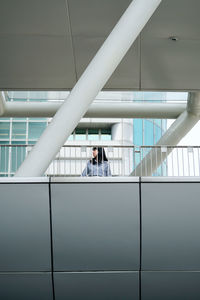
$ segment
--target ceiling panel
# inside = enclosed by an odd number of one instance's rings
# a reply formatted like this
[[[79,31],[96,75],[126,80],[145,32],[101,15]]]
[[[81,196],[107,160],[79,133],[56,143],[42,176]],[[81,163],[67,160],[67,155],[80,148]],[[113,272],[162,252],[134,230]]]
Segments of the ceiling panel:
[[[67,33],[66,12],[66,4],[65,0],[19,0],[15,1],[11,0],[0,0],[0,35],[5,34],[12,34],[10,35],[19,34],[36,35],[41,34],[60,35],[64,35]]]
[[[200,20],[198,15],[200,10],[200,0],[163,0],[163,1],[145,28],[142,33],[141,46],[141,85],[142,89],[187,90],[200,89]],[[178,41],[173,41],[168,39],[173,36],[177,37]]]
[[[0,89],[71,89],[110,32],[132,0],[68,0],[69,10],[68,14],[67,0],[0,0]],[[200,88],[200,20],[199,16],[200,6],[200,0],[163,0],[160,6],[146,26],[141,35],[141,45],[138,38],[104,88],[109,89],[179,90],[192,90]],[[176,36],[180,39],[176,42],[169,41],[169,36]]]
[[[69,37],[42,37],[38,36],[32,37],[17,36],[13,37],[0,37],[1,50],[0,53],[0,87],[4,89],[47,89],[58,88],[62,89],[69,85],[72,87],[75,83],[74,67],[73,63]]]
[[[173,42],[167,39],[147,38],[142,40],[142,85],[142,89],[151,90],[194,90],[200,88],[200,41],[194,41],[190,42],[186,40],[184,40],[177,42]]]
[[[75,67],[73,61],[73,55],[69,24],[67,16],[67,8],[65,0],[19,0],[15,1],[11,0],[0,0],[0,42],[1,46],[0,55],[0,89],[57,89],[72,88],[75,83]]]
[[[71,20],[72,26],[73,35],[77,37],[78,36],[86,37],[90,36],[97,37],[104,37],[108,35],[111,31],[131,2],[131,0],[68,0]]]

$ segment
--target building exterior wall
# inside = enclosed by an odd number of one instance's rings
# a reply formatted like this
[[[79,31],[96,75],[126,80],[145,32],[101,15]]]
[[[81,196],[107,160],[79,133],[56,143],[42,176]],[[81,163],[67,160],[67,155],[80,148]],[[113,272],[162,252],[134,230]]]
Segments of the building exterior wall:
[[[1,200],[0,205],[0,231],[1,245],[0,268],[0,299],[40,299],[49,300],[53,299],[53,289],[57,299],[75,299],[100,300],[104,299],[127,300],[136,299],[155,300],[170,300],[185,299],[198,300],[200,296],[200,238],[199,234],[200,220],[199,216],[200,204],[199,198],[200,190],[200,182],[199,178],[182,179],[178,178],[170,179],[140,178],[111,178],[110,183],[104,178],[93,178],[88,179],[78,178],[72,180],[67,178],[47,178],[7,180],[1,178],[0,183]]]

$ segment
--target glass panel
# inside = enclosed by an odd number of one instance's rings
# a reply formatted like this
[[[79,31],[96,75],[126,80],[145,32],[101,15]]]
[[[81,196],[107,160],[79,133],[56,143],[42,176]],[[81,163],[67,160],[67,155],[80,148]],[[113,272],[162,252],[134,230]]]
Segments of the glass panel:
[[[82,135],[80,134],[86,135],[86,129],[81,128],[78,128],[75,130],[75,134],[79,135],[77,134]]]
[[[102,134],[101,136],[101,140],[104,141],[110,141],[111,139],[111,135],[107,134]]]
[[[163,134],[167,129],[167,120],[163,119],[162,120],[161,124],[162,122],[162,128]]]
[[[80,134],[76,134],[75,136],[75,140],[84,141],[86,140],[86,135]]]
[[[28,138],[31,139],[38,139],[40,137],[47,125],[47,123],[45,122],[29,122]]]
[[[47,123],[47,118],[29,118],[29,121],[40,121],[38,122],[42,121],[46,121]]]
[[[22,139],[20,140],[26,139],[26,123],[24,122],[13,122],[12,127],[12,139],[19,139],[17,140]]]
[[[98,134],[94,135],[96,134],[89,134],[88,136],[88,140],[91,141],[98,141],[99,139],[99,135]]]
[[[99,139],[99,131],[100,130],[91,128],[89,129],[88,130],[88,140],[91,141],[98,141]]]
[[[141,154],[139,153],[135,153],[135,167],[134,165],[135,169],[140,162],[141,160]]]
[[[104,141],[110,141],[112,139],[111,134],[111,130],[109,127],[108,129],[104,128],[100,130],[101,132],[101,140]]]
[[[111,129],[110,128],[108,129],[102,128],[101,131],[102,136],[103,134],[107,134],[111,135]]]
[[[12,92],[8,92],[9,98],[22,99],[27,99],[28,95],[28,92],[26,91],[16,91]]]
[[[134,123],[134,144],[137,145],[142,145],[143,143],[143,123],[141,119],[137,119],[133,121]]]
[[[32,145],[36,144],[36,141],[30,141],[29,139],[28,144]]]
[[[156,144],[159,140],[161,137],[161,128],[155,125],[155,137],[154,144]]]
[[[161,127],[161,120],[159,119],[155,119],[154,121],[156,125],[159,125],[157,126]]]
[[[36,91],[37,92],[32,91],[30,92],[29,93],[29,97],[30,101],[42,101],[47,100],[48,96],[48,92],[44,91],[38,91],[40,92]]]
[[[2,142],[1,140],[0,145],[1,145],[0,150],[0,172],[2,176],[6,176],[6,173],[8,172],[8,168],[9,152],[9,147],[6,147],[2,145],[2,144],[9,144],[9,142]]]
[[[13,98],[13,101],[16,102],[26,102],[27,101],[26,97],[25,99],[15,98],[17,99]]]
[[[154,145],[153,133],[153,129],[154,127],[153,122],[148,120],[144,120],[144,145],[145,145],[149,146]]]
[[[8,122],[0,122],[0,139],[9,139],[10,131],[10,123]]]
[[[88,133],[89,135],[92,134],[90,135],[95,135],[99,133],[99,130],[97,129],[88,129]]]
[[[19,147],[12,147],[11,150],[11,172],[13,172],[15,173],[16,171],[22,163],[24,161],[26,154],[26,147],[22,147],[18,146]],[[25,144],[25,142],[12,142],[13,145],[21,144]]]
[[[12,141],[12,143],[10,144],[15,145],[25,145],[26,143],[26,142],[22,140],[23,141],[18,140],[20,141]]]

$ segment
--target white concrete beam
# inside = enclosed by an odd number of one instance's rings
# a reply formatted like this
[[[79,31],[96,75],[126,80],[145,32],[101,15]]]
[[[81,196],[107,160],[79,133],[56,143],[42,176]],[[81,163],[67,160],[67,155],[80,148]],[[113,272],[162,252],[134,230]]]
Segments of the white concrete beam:
[[[126,103],[97,103],[91,104],[88,110],[84,116],[86,118],[142,118],[165,119],[176,119],[186,108],[186,104],[156,103]],[[33,117],[45,117],[49,118],[53,117],[62,104],[62,102],[44,102],[40,103],[36,102],[6,102],[6,105],[4,111],[1,115],[1,117],[18,117],[22,118]]]

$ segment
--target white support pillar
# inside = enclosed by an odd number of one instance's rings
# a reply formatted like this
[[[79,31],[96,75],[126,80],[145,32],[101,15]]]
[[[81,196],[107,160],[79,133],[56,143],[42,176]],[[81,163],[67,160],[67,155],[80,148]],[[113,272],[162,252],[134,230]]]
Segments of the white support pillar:
[[[186,104],[176,104],[166,103],[140,103],[136,102],[128,103],[124,102],[116,103],[95,103],[91,104],[88,110],[84,116],[86,118],[137,118],[170,119],[176,119],[186,108]],[[36,102],[7,102],[1,117],[18,117],[22,118],[35,117],[45,117],[49,118],[53,117],[61,106],[63,102],[56,101],[52,102],[44,102],[40,103]]]
[[[45,171],[58,152],[87,110],[89,106],[103,87],[123,58],[146,24],[162,0],[133,0],[115,27],[85,71],[73,89],[69,96],[56,114],[51,123],[46,129],[33,149],[17,171],[15,176],[25,177],[30,176],[41,176]]]
[[[0,117],[4,117],[3,116],[5,112],[5,108],[6,102],[4,96],[4,95],[1,91],[0,93]]]
[[[187,110],[184,111],[170,127],[162,137],[156,145],[157,146],[176,146],[189,131],[196,125],[199,120],[200,116],[200,93],[193,93],[189,95]],[[151,176],[164,161],[168,155],[172,152],[173,148],[168,148],[168,152],[162,152],[162,147],[160,148],[153,148],[144,158],[141,162],[136,168],[130,175],[133,176]]]

